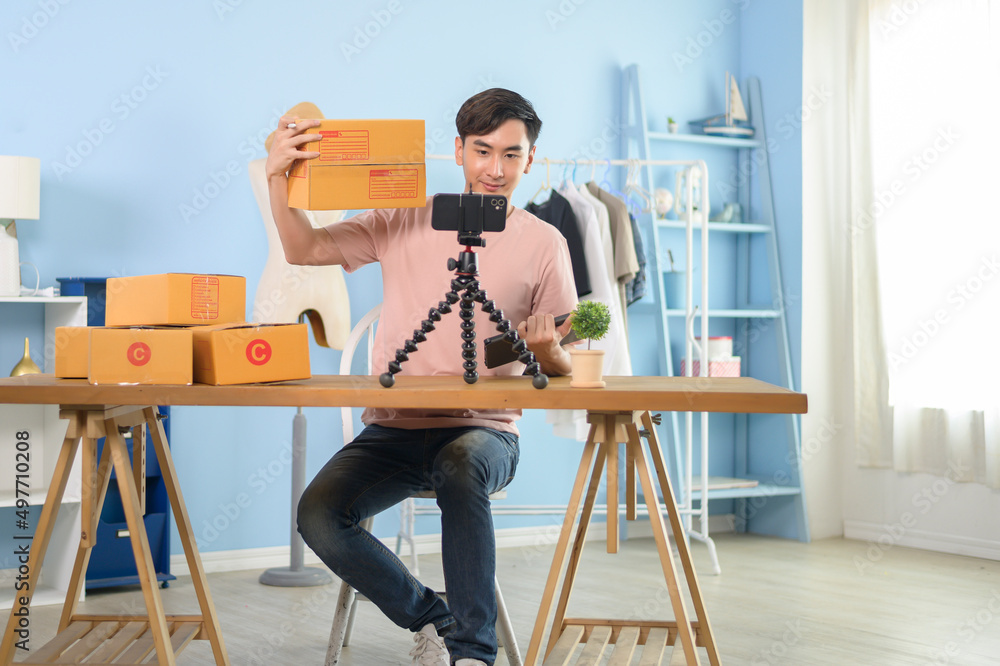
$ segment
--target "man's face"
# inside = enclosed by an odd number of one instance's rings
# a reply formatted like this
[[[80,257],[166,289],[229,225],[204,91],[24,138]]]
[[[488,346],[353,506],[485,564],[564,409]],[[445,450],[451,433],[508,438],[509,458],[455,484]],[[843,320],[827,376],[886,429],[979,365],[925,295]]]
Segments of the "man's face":
[[[463,167],[466,193],[471,183],[473,193],[500,194],[510,199],[522,176],[530,171],[534,153],[534,146],[530,146],[523,120],[511,119],[506,121],[490,134],[481,136],[467,135],[464,144],[459,136],[455,139],[456,163]]]

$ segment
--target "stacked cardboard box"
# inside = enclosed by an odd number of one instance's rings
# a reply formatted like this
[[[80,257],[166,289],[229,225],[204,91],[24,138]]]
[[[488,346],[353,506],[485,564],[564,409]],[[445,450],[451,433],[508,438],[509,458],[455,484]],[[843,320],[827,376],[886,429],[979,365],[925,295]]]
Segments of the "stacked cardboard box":
[[[306,324],[253,324],[245,322],[245,277],[176,273],[108,279],[107,286],[106,325],[102,327],[61,327],[56,329],[55,376],[66,378],[87,378],[91,384],[125,383],[146,384],[190,384],[194,382],[216,384],[254,383],[306,378],[310,375]]]

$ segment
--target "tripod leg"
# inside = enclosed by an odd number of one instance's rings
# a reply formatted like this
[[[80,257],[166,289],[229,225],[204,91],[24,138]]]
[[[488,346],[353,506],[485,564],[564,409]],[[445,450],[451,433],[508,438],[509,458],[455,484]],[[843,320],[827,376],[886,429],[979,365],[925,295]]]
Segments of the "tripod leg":
[[[460,325],[462,331],[461,335],[463,340],[462,352],[464,376],[465,383],[472,384],[478,380],[477,363],[477,346],[475,340],[476,335],[474,318],[475,312],[475,296],[480,293],[478,281],[470,281],[465,285],[465,289],[461,296],[459,317],[463,320]]]
[[[503,311],[497,308],[495,302],[487,299],[486,290],[479,290],[474,299],[481,303],[481,309],[489,315],[490,320],[496,324],[496,330],[504,335],[505,339],[512,343],[514,351],[519,354],[518,360],[526,364],[525,373],[533,376],[532,383],[535,388],[542,389],[548,385],[548,376],[541,372],[541,367],[534,355],[527,347],[526,343],[520,336],[509,320],[504,318]]]
[[[428,333],[435,329],[435,323],[441,320],[442,315],[451,312],[451,305],[458,302],[460,297],[456,289],[456,282],[452,281],[452,291],[446,293],[445,300],[439,302],[436,308],[432,307],[429,311],[428,318],[421,322],[421,328],[414,331],[413,337],[405,342],[403,348],[396,350],[395,359],[389,363],[387,371],[379,376],[380,385],[386,388],[392,387],[395,381],[394,376],[402,370],[401,364],[409,359],[409,354],[418,350],[418,343],[426,341]]]

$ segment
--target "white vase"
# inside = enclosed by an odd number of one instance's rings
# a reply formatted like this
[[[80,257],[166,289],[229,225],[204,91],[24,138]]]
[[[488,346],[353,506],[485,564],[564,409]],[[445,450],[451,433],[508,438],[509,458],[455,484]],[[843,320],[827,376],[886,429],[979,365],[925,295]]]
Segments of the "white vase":
[[[569,351],[572,361],[572,370],[571,387],[586,388],[602,388],[606,385],[602,378],[603,374],[604,350],[573,349]]]

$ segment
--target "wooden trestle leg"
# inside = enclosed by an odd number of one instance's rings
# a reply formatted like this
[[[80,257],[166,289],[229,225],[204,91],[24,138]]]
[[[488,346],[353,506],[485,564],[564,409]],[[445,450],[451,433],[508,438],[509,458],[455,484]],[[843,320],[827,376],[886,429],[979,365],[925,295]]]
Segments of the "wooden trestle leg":
[[[77,446],[83,440],[83,483],[81,497],[81,538],[56,638],[33,652],[21,665],[50,663],[138,664],[154,657],[159,666],[175,666],[176,656],[193,639],[209,639],[217,666],[230,665],[182,496],[163,429],[154,406],[93,407],[65,407],[60,414],[70,422],[31,550],[29,588],[20,604],[16,598],[0,652],[0,666],[13,664],[13,652],[18,640],[19,608],[29,603],[63,494]],[[146,609],[146,615],[93,615],[76,613],[100,514],[114,467]],[[143,518],[144,511],[145,467],[145,441],[134,442],[132,461],[123,435],[131,429],[134,436],[142,437],[144,424],[150,431],[168,495],[170,499],[202,615],[170,615],[164,609]],[[97,439],[105,436],[105,447],[95,468]]]
[[[609,663],[628,663],[638,646],[642,646],[642,664],[660,664],[666,647],[680,643],[687,666],[701,664],[697,646],[706,648],[711,666],[719,666],[720,661],[679,517],[653,423],[648,412],[591,412],[587,415],[591,427],[545,588],[525,662],[529,666],[537,666],[544,626],[552,609],[556,585],[564,568],[565,572],[549,635],[544,665],[598,664],[603,656],[611,658]],[[625,443],[626,463],[626,519],[634,519],[636,515],[636,477],[642,488],[674,614],[674,621],[635,621],[600,618],[568,618],[566,611],[575,582],[603,470],[607,468],[608,526],[617,525],[618,503],[618,452],[620,443]],[[650,458],[653,462],[678,550],[678,555],[697,620],[690,620],[657,497]],[[590,480],[571,552],[567,552],[588,471]],[[645,429],[649,447],[648,456],[640,441],[639,423]],[[617,552],[617,532],[615,528],[614,539],[609,531],[608,553]],[[576,654],[580,644],[584,645],[582,653]],[[594,451],[600,445],[595,459]]]

